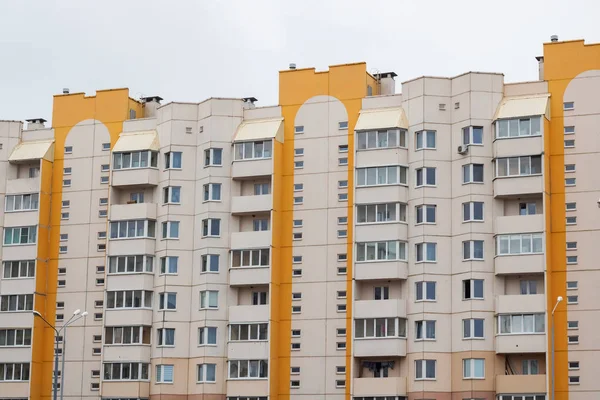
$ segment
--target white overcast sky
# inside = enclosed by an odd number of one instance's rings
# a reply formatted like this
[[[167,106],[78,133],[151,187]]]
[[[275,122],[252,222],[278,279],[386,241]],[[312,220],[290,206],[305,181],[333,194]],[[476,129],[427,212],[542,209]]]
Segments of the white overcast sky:
[[[278,103],[278,71],[295,62],[298,67],[315,67],[322,70],[333,64],[366,61],[369,71],[395,71],[400,82],[423,75],[452,76],[468,71],[503,72],[507,82],[537,80],[537,64],[534,57],[542,54],[542,44],[556,33],[561,40],[586,39],[587,43],[600,42],[600,0],[369,0],[82,0],[0,0],[0,119],[51,118],[52,96],[67,86],[73,92],[92,94],[98,89],[129,87],[132,97],[159,95],[167,101],[200,101],[208,97],[258,97],[260,106]]]

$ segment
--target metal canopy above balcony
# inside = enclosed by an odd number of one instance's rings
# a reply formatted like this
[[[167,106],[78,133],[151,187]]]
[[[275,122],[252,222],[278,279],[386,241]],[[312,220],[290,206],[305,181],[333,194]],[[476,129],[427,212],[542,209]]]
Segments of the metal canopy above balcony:
[[[36,141],[25,141],[20,143],[14,148],[7,160],[12,163],[21,163],[43,159],[53,162],[54,160],[54,140],[40,140]]]
[[[111,152],[126,152],[144,150],[148,150],[159,151],[160,148],[158,135],[155,129],[148,131],[124,132],[120,134],[118,139]]]

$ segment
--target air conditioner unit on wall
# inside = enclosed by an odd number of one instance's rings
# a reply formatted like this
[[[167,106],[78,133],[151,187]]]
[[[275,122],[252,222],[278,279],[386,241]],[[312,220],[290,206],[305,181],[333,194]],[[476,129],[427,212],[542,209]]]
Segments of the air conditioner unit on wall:
[[[467,153],[468,151],[468,146],[466,145],[460,145],[457,150],[459,154],[463,155]]]

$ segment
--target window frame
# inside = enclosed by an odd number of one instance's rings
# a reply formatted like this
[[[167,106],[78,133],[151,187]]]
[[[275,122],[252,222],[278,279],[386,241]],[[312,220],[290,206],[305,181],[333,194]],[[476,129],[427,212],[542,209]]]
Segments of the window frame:
[[[393,129],[365,130],[357,131],[355,139],[356,147],[356,151],[363,151],[384,149],[397,148],[407,148],[407,129],[395,128]],[[395,136],[395,145],[390,146],[390,135]],[[380,140],[380,135],[384,134],[385,131],[385,141]],[[374,135],[374,139],[373,136],[369,137],[370,135]],[[381,139],[383,139],[382,135]]]
[[[415,151],[428,150],[437,150],[437,131],[433,130],[421,130],[415,132],[415,141],[414,143],[415,147]],[[430,136],[433,136],[433,146],[429,146],[429,140]]]

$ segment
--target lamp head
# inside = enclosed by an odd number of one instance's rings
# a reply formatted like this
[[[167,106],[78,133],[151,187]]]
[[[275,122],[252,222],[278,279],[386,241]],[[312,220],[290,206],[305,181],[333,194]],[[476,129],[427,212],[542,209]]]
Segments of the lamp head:
[[[88,312],[86,311],[85,310],[82,314],[81,312],[81,316],[84,317],[88,315]]]
[[[73,313],[73,315],[77,315],[82,311],[80,309],[76,309]]]
[[[33,313],[36,317],[37,316],[42,317],[42,315],[36,310],[34,310]]]
[[[563,297],[562,296],[558,296],[557,299],[557,303],[559,303],[559,302],[563,301]]]

